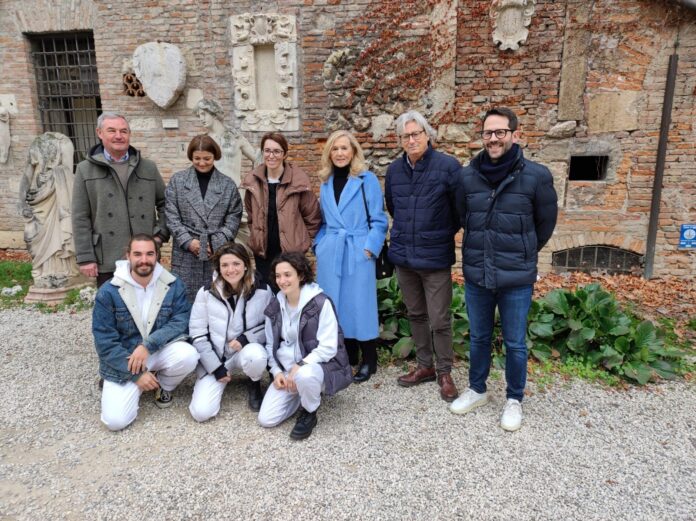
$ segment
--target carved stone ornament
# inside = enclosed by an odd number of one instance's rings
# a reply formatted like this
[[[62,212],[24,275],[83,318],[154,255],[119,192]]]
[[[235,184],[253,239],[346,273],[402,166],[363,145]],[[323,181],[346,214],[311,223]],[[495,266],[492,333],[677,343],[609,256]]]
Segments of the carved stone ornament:
[[[187,68],[183,55],[178,47],[168,43],[149,42],[137,47],[133,55],[133,67],[136,75],[148,97],[160,107],[165,109],[171,106],[178,98],[185,88]]]
[[[535,10],[535,0],[492,0],[490,11],[490,16],[493,21],[493,42],[502,50],[517,50],[521,44],[525,43],[528,35],[528,28]]]
[[[235,114],[240,121],[241,129],[245,131],[299,130],[297,83],[297,44],[296,21],[294,16],[268,13],[260,14],[247,13],[230,17],[230,36],[232,48],[232,69],[233,74]],[[273,69],[255,71],[259,60],[256,52],[262,52],[261,46],[273,45]],[[264,84],[257,84],[257,80]]]

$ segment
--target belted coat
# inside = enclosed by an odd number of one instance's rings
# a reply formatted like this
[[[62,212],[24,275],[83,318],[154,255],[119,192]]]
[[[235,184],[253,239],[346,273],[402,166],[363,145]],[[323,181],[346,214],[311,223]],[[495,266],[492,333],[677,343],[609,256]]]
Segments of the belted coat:
[[[317,260],[317,283],[336,305],[339,321],[346,337],[361,340],[371,340],[379,335],[376,289],[375,260],[382,248],[388,225],[380,183],[372,172],[367,171],[355,176],[350,176],[336,204],[332,176],[320,186],[320,203],[322,214],[322,223],[315,241],[315,253]],[[369,250],[372,255],[368,260],[363,250]],[[369,226],[365,204],[371,216]]]

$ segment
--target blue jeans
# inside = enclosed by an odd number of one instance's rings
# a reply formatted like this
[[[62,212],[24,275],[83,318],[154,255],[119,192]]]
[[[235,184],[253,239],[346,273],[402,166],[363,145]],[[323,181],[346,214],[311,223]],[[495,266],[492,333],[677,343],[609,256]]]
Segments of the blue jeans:
[[[470,326],[470,356],[469,387],[478,393],[486,392],[486,381],[488,377],[491,363],[492,337],[494,326],[496,305],[499,311],[504,344],[506,348],[506,397],[522,401],[526,382],[527,366],[527,348],[526,341],[527,317],[532,299],[533,285],[528,285],[492,290],[467,282],[465,286],[465,297]]]

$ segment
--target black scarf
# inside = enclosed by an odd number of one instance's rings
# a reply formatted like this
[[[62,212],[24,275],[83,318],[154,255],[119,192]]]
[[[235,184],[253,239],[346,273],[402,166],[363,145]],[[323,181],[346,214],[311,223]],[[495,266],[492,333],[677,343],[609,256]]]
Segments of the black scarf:
[[[497,186],[506,178],[508,174],[512,172],[517,163],[520,149],[519,145],[515,143],[496,163],[491,162],[488,152],[484,152],[479,168],[481,173],[484,175],[492,186]]]

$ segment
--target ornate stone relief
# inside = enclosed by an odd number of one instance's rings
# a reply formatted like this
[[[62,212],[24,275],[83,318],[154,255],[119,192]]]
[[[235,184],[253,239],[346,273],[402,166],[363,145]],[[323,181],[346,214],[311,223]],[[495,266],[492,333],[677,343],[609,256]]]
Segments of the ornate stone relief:
[[[143,90],[152,101],[160,107],[165,109],[171,106],[178,98],[185,86],[187,69],[183,55],[178,47],[170,43],[149,42],[137,47],[133,55],[133,68],[138,79],[142,85]]]
[[[232,63],[234,87],[235,115],[239,118],[242,130],[251,131],[283,130],[290,131],[299,129],[297,86],[297,63],[296,56],[297,38],[295,17],[290,15],[272,14],[246,14],[230,17],[230,36],[232,48]],[[257,53],[262,52],[262,46],[273,45],[273,69],[255,70],[262,61]],[[266,92],[266,99],[262,99],[261,86],[257,82],[273,86],[270,96]]]
[[[535,10],[535,4],[536,0],[492,0],[490,11],[490,16],[493,21],[493,42],[502,50],[517,50],[521,44],[525,43],[528,35],[528,28]]]

